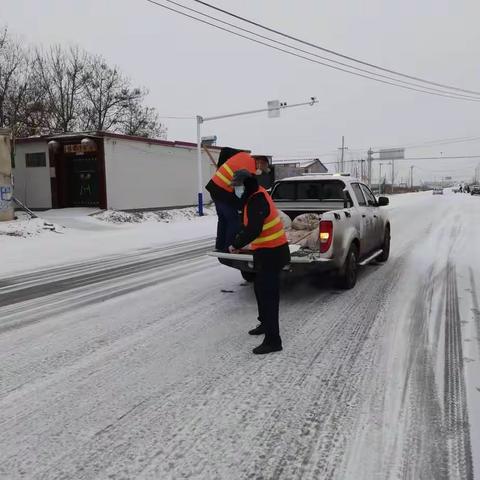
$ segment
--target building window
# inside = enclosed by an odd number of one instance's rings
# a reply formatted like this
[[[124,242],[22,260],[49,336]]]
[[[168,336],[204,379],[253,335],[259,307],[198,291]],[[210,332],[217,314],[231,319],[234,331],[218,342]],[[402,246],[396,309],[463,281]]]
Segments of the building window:
[[[29,168],[42,167],[46,167],[46,153],[44,152],[41,152],[37,153],[27,153],[25,157],[26,161],[26,167]]]

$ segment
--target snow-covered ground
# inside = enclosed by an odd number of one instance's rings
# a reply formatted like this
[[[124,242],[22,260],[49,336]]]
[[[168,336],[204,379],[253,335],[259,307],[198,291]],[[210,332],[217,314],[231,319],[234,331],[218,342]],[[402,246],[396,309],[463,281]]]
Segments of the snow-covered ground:
[[[442,197],[427,192],[391,197],[392,253],[387,264],[364,267],[354,291],[337,291],[324,279],[294,279],[282,288],[281,323],[284,352],[259,358],[250,353],[260,339],[247,336],[247,330],[256,324],[256,308],[252,288],[241,281],[239,274],[202,255],[209,248],[215,227],[214,217],[161,224],[156,222],[128,225],[109,224],[83,215],[75,221],[49,217],[49,221],[66,227],[63,234],[48,232],[29,238],[0,237],[0,250],[6,254],[9,273],[0,282],[0,478],[69,479],[251,479],[471,479],[480,469],[480,198],[448,193]]]
[[[215,231],[216,220],[210,207],[205,210],[207,215],[202,218],[195,218],[193,208],[157,213],[134,214],[122,212],[108,211],[95,215],[99,211],[92,209],[64,209],[39,212],[40,219],[28,220],[24,214],[19,214],[19,221],[6,222],[0,223],[0,272],[4,275],[16,272],[81,261],[111,255],[116,255],[142,248],[156,247],[170,242],[209,237],[213,239]],[[55,227],[54,231],[43,226],[45,222]]]

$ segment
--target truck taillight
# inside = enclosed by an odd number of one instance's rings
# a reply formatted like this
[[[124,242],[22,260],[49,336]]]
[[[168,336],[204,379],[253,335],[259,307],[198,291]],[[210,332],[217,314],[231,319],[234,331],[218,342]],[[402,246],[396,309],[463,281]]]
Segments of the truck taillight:
[[[319,237],[320,243],[320,253],[326,253],[330,248],[332,243],[333,237],[333,222],[325,220],[326,221],[320,221]]]

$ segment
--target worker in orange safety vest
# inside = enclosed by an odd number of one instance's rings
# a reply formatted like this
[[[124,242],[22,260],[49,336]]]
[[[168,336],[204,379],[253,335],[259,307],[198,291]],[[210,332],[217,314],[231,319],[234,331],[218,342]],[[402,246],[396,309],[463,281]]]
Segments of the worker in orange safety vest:
[[[227,147],[221,149],[219,157],[217,170],[208,184],[207,183],[206,189],[210,194],[216,208],[218,218],[216,242],[215,247],[217,251],[226,251],[238,232],[241,224],[238,212],[241,208],[241,203],[239,199],[235,194],[234,188],[231,184],[235,172],[243,169],[254,175],[269,172],[269,166],[268,159],[264,157],[253,158],[249,153],[231,148]]]
[[[228,249],[230,253],[236,253],[248,245],[253,252],[253,268],[255,272],[254,288],[258,309],[258,318],[260,325],[249,331],[249,335],[258,335],[265,334],[264,340],[261,345],[253,349],[254,354],[265,354],[282,350],[282,342],[279,331],[280,274],[283,269],[290,261],[290,252],[284,226],[278,211],[269,193],[259,185],[256,177],[246,170],[238,170],[233,177],[232,184],[238,193],[242,193],[241,198],[243,205],[243,226]]]

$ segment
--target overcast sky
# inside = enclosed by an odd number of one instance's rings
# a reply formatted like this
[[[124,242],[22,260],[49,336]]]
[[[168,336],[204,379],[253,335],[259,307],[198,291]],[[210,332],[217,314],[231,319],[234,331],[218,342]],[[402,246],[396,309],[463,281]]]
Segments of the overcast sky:
[[[268,119],[266,114],[207,123],[202,130],[204,135],[217,134],[220,144],[252,149],[256,152],[280,156],[319,157],[326,162],[335,162],[343,134],[349,149],[347,159],[359,157],[361,149],[420,144],[434,140],[480,136],[480,104],[432,96],[381,84],[304,61],[233,36],[139,0],[1,0],[1,23],[5,23],[13,33],[32,45],[77,44],[90,52],[104,55],[110,63],[119,65],[136,83],[150,89],[149,103],[165,116],[215,115],[265,107],[269,99],[279,99],[291,104],[318,97],[319,105],[283,111],[279,119]],[[245,0],[239,1],[210,0],[216,5],[325,47],[395,70],[467,89],[480,91],[480,2],[476,0],[368,0]],[[440,178],[446,175],[471,178],[479,159],[398,162],[399,177],[406,177],[409,165],[416,164],[415,179]],[[406,150],[408,157],[448,155],[480,155],[480,140]],[[195,121],[166,119],[169,140],[195,141]],[[202,8],[191,0],[176,0],[194,8]]]

